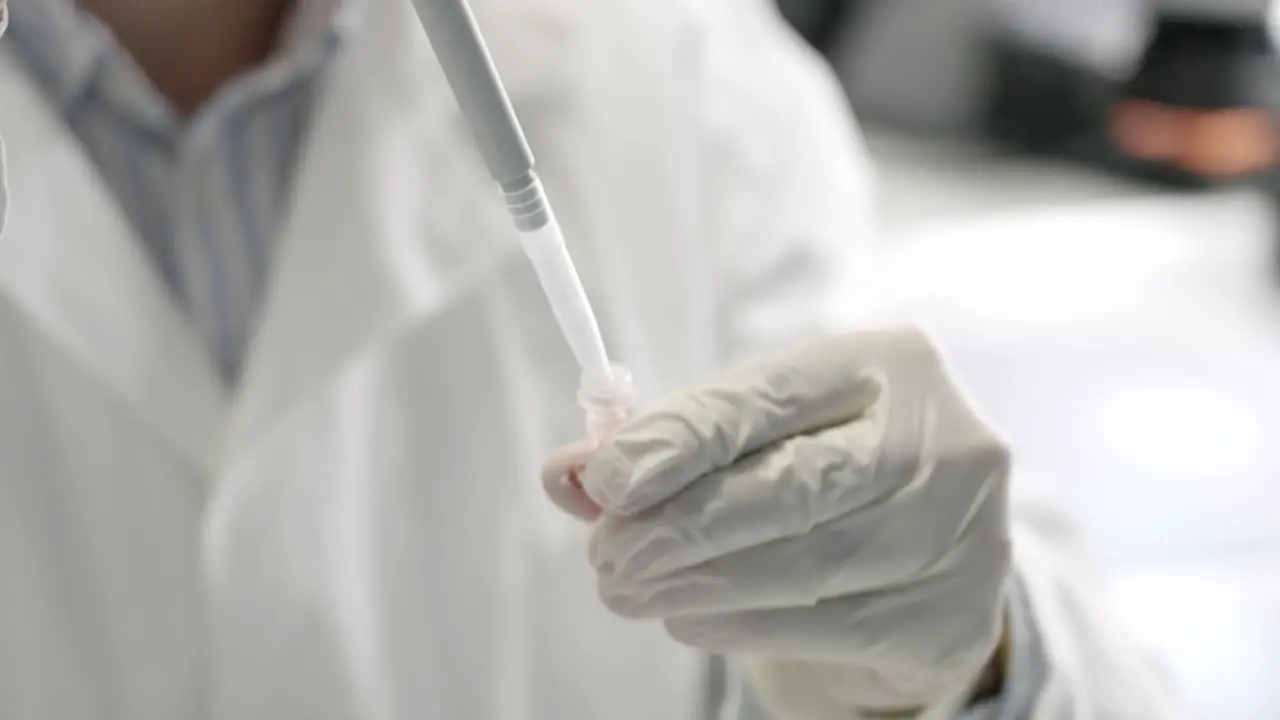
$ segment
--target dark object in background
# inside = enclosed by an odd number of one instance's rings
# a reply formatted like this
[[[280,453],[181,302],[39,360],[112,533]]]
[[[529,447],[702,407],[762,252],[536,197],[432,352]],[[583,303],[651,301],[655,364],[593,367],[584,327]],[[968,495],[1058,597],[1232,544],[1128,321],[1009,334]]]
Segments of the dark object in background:
[[[987,105],[996,68],[993,47],[1024,50],[1067,73],[1079,67],[1115,79],[1126,73],[1145,40],[1147,16],[1143,0],[859,0],[776,0],[783,16],[829,59],[862,120],[922,135],[969,138],[986,136]],[[1032,92],[1033,102],[1014,101],[1024,111],[1053,106],[1055,113],[1033,113],[1044,120],[1062,121],[1060,88],[1046,86],[1016,62],[1006,67],[1019,72],[1006,87]],[[1196,0],[1200,2],[1224,2],[1229,0]]]
[[[1275,94],[1270,89],[1276,80],[1271,38],[1262,18],[1252,21],[1218,21],[1170,17],[1158,19],[1142,61],[1124,89],[1128,95],[1176,106],[1212,108],[1250,106],[1260,101],[1269,102]]]
[[[1137,71],[1122,90],[1122,95],[1109,117],[1108,130],[1114,146],[1132,160],[1161,172],[1209,182],[1242,179],[1271,170],[1277,161],[1276,90],[1280,85],[1280,66],[1276,61],[1271,37],[1261,18],[1250,22],[1207,21],[1173,17],[1158,19],[1154,35]]]
[[[1013,150],[1066,156],[1119,173],[1182,186],[1212,185],[1272,174],[1280,142],[1274,129],[1280,73],[1266,24],[1269,0],[1006,0],[996,3],[984,0],[777,0],[783,16],[832,61],[859,115],[867,121],[922,134],[999,140]]]
[[[1114,78],[1094,68],[1065,59],[1059,54],[1020,44],[1013,36],[993,37],[989,47],[989,87],[982,127],[984,133],[1033,152],[1087,155],[1096,153],[1105,143],[1099,132],[1117,95],[1117,84]]]
[[[1280,68],[1264,17],[1229,19],[1156,16],[1149,42],[1127,79],[1114,79],[1089,67],[1066,62],[1007,38],[992,43],[992,85],[985,127],[992,136],[1026,150],[1064,154],[1121,173],[1180,187],[1197,187],[1270,177],[1276,165],[1280,143],[1276,121]]]
[[[862,0],[777,0],[777,4],[784,18],[814,47],[825,54],[829,54],[841,28],[851,21],[864,3]]]
[[[899,129],[953,137],[995,139],[1015,151],[1068,157],[1121,175],[1136,176],[1174,187],[1199,187],[1249,180],[1271,197],[1280,233],[1280,167],[1276,159],[1276,118],[1280,113],[1280,66],[1268,28],[1271,0],[1001,0],[855,0],[777,0],[783,16],[832,62],[861,118]],[[1280,235],[1276,236],[1274,264],[1280,275]],[[1253,163],[1270,155],[1266,168]]]

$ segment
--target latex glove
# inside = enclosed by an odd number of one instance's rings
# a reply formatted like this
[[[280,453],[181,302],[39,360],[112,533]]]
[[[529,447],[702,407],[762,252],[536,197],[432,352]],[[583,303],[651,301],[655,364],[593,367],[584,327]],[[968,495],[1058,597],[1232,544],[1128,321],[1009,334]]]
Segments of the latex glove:
[[[673,639],[695,647],[762,658],[755,668],[760,688],[781,718],[855,717],[862,710],[930,708],[960,697],[982,672],[998,642],[1004,588],[1010,564],[1006,506],[1009,453],[955,386],[932,344],[920,330],[865,331],[821,341],[780,358],[731,372],[707,387],[683,392],[626,426],[594,453],[581,476],[584,491],[604,512],[593,529],[590,550],[601,598],[610,609],[626,617],[661,619]]]

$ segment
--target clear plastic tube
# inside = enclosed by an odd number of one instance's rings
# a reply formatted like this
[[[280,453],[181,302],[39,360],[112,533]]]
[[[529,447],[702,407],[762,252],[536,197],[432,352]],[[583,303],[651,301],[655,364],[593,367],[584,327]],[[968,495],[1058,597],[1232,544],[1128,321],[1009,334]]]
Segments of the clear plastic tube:
[[[615,364],[609,366],[607,378],[591,372],[583,372],[577,397],[585,415],[585,430],[587,439],[594,448],[630,419],[633,411],[634,393],[633,376],[628,368]]]
[[[585,414],[585,438],[557,449],[544,465],[542,471],[542,483],[550,498],[562,509],[583,520],[590,521],[599,517],[601,510],[589,497],[582,486],[581,479],[583,471],[600,444],[632,418],[634,404],[634,393],[632,375],[625,367],[611,365],[607,376],[589,373],[583,373],[578,393],[578,401]]]
[[[613,373],[596,318],[566,247],[562,232],[553,215],[548,214],[549,221],[534,230],[520,230],[521,246],[533,266],[557,324],[584,374],[603,379],[606,384]]]

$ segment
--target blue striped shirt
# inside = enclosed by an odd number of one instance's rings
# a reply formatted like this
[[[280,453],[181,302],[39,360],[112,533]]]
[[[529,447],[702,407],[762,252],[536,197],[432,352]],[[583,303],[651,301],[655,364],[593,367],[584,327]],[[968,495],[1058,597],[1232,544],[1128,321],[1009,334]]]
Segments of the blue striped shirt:
[[[191,117],[180,117],[103,25],[67,0],[16,0],[11,9],[10,39],[19,57],[66,118],[141,239],[156,268],[207,344],[213,362],[229,384],[236,382],[269,286],[276,235],[286,210],[298,156],[323,74],[351,17],[352,3],[339,0],[300,0],[276,53],[263,65],[232,80]]]

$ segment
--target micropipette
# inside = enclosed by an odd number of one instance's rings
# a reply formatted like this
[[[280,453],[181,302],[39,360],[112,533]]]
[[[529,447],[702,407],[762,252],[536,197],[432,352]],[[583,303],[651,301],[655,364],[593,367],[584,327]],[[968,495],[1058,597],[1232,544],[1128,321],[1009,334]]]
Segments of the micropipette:
[[[476,141],[491,176],[499,184],[521,240],[522,247],[531,262],[557,322],[585,376],[606,382],[616,374],[610,365],[598,324],[566,247],[563,235],[534,167],[533,155],[466,0],[411,0],[440,65]]]

